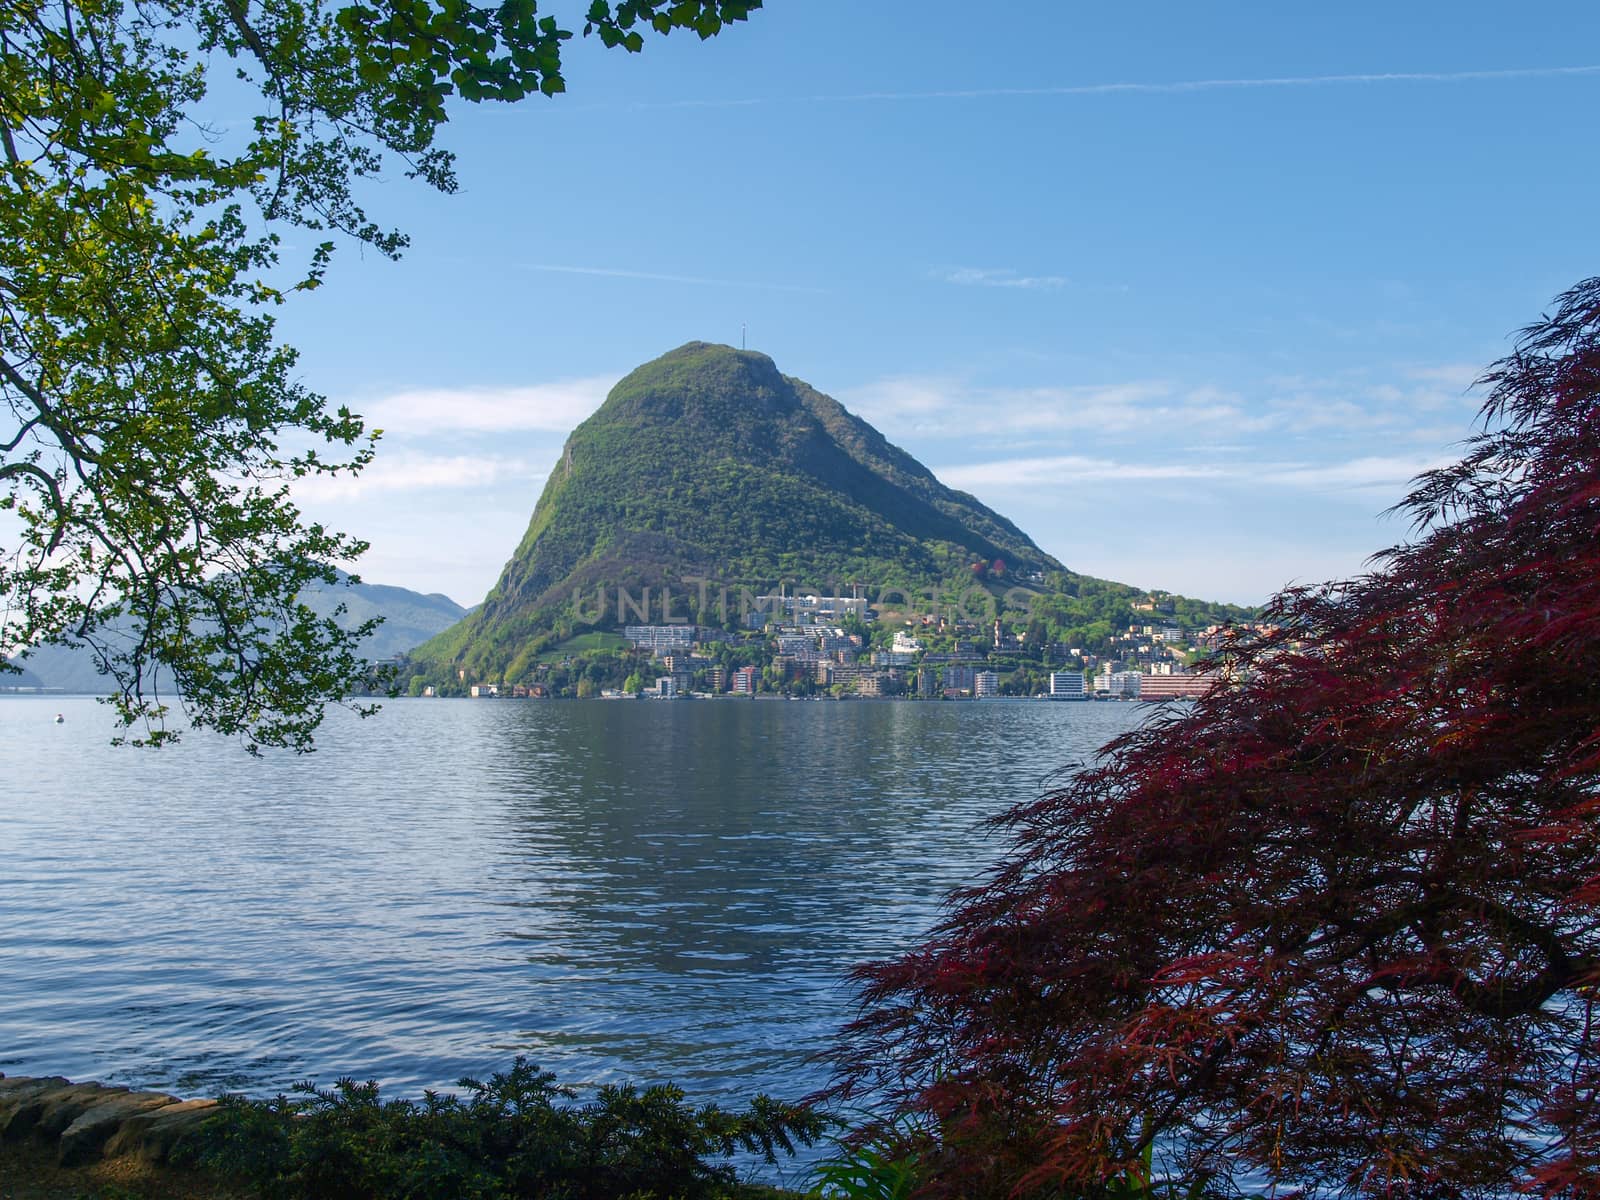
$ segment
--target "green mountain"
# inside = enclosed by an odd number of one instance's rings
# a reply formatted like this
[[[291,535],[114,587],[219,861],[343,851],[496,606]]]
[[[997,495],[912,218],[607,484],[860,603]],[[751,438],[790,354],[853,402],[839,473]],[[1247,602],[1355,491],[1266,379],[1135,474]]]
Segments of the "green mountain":
[[[916,595],[972,587],[978,575],[996,596],[1011,588],[1040,591],[1046,576],[1066,570],[1012,523],[968,494],[943,486],[929,470],[831,398],[780,370],[763,354],[695,341],[640,367],[618,383],[600,409],[573,431],[543,491],[523,539],[481,607],[458,626],[412,652],[418,662],[463,667],[477,677],[513,675],[518,660],[581,628],[641,619],[625,606],[619,621],[617,589],[635,601],[652,588],[648,621],[662,620],[661,588],[669,588],[678,619],[721,622],[720,590],[729,588],[731,608],[741,589],[844,590],[857,583],[873,598],[897,588]]]

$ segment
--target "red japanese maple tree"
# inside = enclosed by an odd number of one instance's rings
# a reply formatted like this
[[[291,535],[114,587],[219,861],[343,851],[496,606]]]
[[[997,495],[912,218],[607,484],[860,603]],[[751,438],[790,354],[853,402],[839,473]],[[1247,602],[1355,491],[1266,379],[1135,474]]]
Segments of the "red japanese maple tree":
[[[1413,1196],[1600,1193],[1600,578],[1600,278],[1575,286],[1485,377],[1484,427],[1458,465],[1423,476],[1401,507],[1418,522],[1413,542],[1380,557],[1372,574],[1342,584],[1282,593],[1270,608],[1277,633],[1234,644],[1205,699],[1120,738],[1094,767],[1004,817],[1014,848],[988,883],[960,894],[928,942],[900,959],[862,967],[863,1008],[840,1053],[842,1092],[886,1094],[910,1125],[929,1197],[1081,1194],[1149,1172],[1185,1187]]]

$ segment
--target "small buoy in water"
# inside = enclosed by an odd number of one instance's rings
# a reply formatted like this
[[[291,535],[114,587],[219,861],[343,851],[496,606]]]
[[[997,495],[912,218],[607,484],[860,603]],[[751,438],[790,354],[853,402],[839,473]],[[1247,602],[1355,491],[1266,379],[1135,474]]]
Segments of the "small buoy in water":
[[[57,713],[55,717],[55,723],[64,723],[64,717],[62,713]]]

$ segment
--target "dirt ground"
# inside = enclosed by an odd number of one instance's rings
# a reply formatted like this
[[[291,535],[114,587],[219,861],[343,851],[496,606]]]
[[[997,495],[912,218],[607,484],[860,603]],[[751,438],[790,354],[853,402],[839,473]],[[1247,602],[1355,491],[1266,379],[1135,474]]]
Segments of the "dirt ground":
[[[249,1200],[250,1193],[236,1187],[225,1187],[209,1177],[141,1164],[130,1159],[106,1161],[66,1170],[55,1165],[54,1151],[30,1145],[0,1145],[0,1200]]]

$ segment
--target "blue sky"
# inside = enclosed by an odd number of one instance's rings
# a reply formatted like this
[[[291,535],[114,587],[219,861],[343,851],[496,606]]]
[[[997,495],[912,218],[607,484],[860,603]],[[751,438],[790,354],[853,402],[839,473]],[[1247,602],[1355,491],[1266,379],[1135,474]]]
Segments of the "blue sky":
[[[1005,513],[1071,568],[1140,585],[1253,604],[1284,584],[1347,575],[1407,529],[1381,517],[1415,471],[1452,458],[1478,407],[1467,385],[1560,290],[1596,270],[1592,117],[1600,100],[1600,7],[1592,4],[1087,5],[1053,1],[981,5],[901,0],[769,0],[769,8],[706,44],[679,33],[630,57],[578,39],[570,43],[565,97],[456,110],[445,140],[460,156],[461,193],[442,197],[394,173],[368,195],[373,211],[414,238],[401,263],[343,250],[324,288],[286,308],[279,329],[301,351],[304,382],[384,428],[379,459],[360,480],[305,492],[307,511],[372,540],[364,577],[477,602],[513,551],[566,434],[630,368],[691,339],[747,343],[874,423],[943,478]]]

